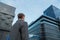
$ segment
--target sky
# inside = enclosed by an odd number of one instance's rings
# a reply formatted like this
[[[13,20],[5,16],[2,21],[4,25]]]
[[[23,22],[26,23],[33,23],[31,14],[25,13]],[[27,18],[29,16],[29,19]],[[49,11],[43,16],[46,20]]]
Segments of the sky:
[[[16,8],[14,21],[13,21],[12,25],[13,24],[17,21],[17,14],[20,13],[24,13],[26,16],[25,21],[29,22],[27,23],[29,24],[34,21],[42,15],[43,15],[44,10],[45,10],[51,5],[53,5],[60,9],[60,0],[0,0],[2,2],[11,6],[12,6]]]

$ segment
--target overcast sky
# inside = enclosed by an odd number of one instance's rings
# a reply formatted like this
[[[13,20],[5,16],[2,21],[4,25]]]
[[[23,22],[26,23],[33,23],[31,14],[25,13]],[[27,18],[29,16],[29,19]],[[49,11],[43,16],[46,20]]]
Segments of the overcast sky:
[[[26,20],[28,23],[29,24],[34,21],[43,14],[43,11],[49,7],[51,5],[53,5],[60,9],[60,1],[58,0],[0,0],[2,2],[12,6],[16,8],[14,22],[13,20],[13,24],[16,22],[17,18],[17,14],[21,12],[25,14],[26,16],[25,22]]]

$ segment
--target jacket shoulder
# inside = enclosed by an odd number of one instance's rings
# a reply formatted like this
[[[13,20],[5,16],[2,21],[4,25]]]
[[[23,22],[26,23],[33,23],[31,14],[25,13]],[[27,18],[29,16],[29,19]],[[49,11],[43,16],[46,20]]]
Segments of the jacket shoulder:
[[[28,24],[26,21],[23,23]]]

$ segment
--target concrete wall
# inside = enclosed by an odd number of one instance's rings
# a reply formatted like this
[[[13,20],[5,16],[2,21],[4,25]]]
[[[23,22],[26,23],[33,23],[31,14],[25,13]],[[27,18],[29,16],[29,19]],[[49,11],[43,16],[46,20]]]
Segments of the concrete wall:
[[[7,30],[12,26],[12,22],[15,15],[15,8],[13,7],[0,2],[0,29],[4,29]]]
[[[7,40],[9,35],[9,31],[11,30],[12,24],[13,19],[15,15],[15,8],[6,4],[0,2],[0,40]]]

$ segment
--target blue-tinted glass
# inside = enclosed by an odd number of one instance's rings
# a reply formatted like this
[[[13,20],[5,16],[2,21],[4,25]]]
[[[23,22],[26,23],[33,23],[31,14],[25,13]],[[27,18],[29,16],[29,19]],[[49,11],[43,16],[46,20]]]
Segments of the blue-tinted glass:
[[[54,13],[53,6],[50,6],[49,8],[44,11],[44,14],[53,18],[56,18],[55,11]]]

